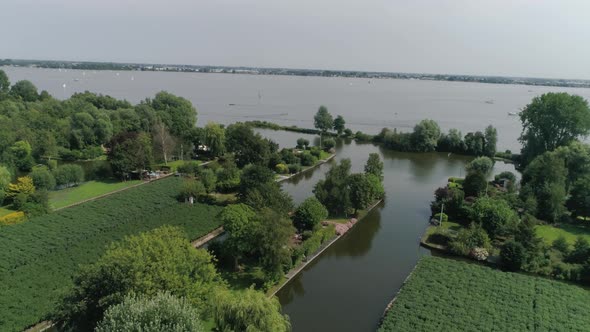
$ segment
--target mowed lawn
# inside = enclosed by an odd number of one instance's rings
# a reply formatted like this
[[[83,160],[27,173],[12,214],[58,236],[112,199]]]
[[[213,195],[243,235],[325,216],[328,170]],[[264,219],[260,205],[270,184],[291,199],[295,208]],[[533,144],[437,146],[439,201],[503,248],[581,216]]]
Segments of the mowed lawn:
[[[142,182],[141,180],[135,180],[126,182],[112,181],[88,181],[78,186],[56,191],[50,192],[49,197],[50,204],[53,209],[57,209],[92,198],[136,185]]]
[[[567,241],[570,245],[573,245],[578,237],[581,236],[585,238],[590,242],[590,226],[585,227],[567,224],[561,224],[558,228],[550,225],[540,225],[535,228],[537,236],[541,237],[548,244],[552,244],[554,240],[560,237],[560,236],[564,236]]]
[[[198,203],[193,205],[178,202],[176,198],[182,185],[182,178],[170,177],[133,188],[102,198],[47,214],[16,225],[4,226],[0,230],[0,331],[22,331],[29,326],[46,319],[57,306],[61,297],[72,288],[72,278],[83,264],[89,264],[96,261],[111,242],[121,240],[126,236],[154,229],[163,225],[179,226],[187,235],[187,240],[193,240],[206,234],[221,225],[218,215],[222,208]]]
[[[480,265],[452,259],[428,256],[421,259],[416,268],[403,287],[384,318],[378,332],[401,331],[581,331],[587,331],[590,326],[590,290],[571,284],[517,273],[505,272]]]

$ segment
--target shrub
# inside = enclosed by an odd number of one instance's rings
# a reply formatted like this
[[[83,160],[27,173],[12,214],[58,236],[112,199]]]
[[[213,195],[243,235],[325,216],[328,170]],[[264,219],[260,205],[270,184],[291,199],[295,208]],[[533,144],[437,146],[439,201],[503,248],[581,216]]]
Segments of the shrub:
[[[200,323],[198,310],[194,308],[186,299],[176,297],[167,292],[159,293],[152,297],[145,295],[135,295],[131,294],[126,296],[122,303],[111,306],[106,311],[104,317],[95,330],[97,332],[127,331],[158,332],[162,331],[181,332],[195,332],[204,330]]]
[[[178,172],[185,175],[189,175],[193,176],[194,175],[198,172],[199,168],[199,166],[198,162],[194,161],[185,161],[185,162],[178,166],[177,169]]]
[[[61,166],[60,166],[53,172],[56,182],[57,186],[69,187],[77,185],[84,181],[84,171],[80,165],[72,164],[66,164]]]
[[[442,215],[442,222],[448,222],[448,217],[446,213],[436,213],[433,218],[438,222],[440,222],[441,221],[441,217]]]
[[[275,166],[275,172],[278,174],[288,174],[289,172],[289,168],[286,164],[280,163]]]
[[[326,208],[314,197],[309,197],[299,206],[295,212],[293,219],[294,226],[300,230],[312,230],[317,228],[320,224],[320,222],[328,217],[328,212]]]
[[[344,135],[345,137],[349,137],[353,136],[353,133],[351,129],[347,128],[344,131]]]
[[[217,177],[214,171],[210,169],[204,169],[199,173],[199,178],[207,192],[208,193],[214,192],[216,188]]]
[[[487,182],[485,176],[478,172],[474,172],[476,173],[471,173],[466,176],[463,184],[463,188],[466,196],[478,196],[486,190],[487,186]]]
[[[56,184],[56,180],[52,173],[51,173],[47,167],[43,166],[41,167],[37,167],[33,168],[33,171],[28,175],[31,177],[36,188],[39,189],[51,190],[55,188]]]
[[[289,173],[293,174],[297,173],[301,171],[301,165],[297,164],[289,164],[288,167]]]
[[[490,172],[493,166],[493,162],[490,158],[486,157],[478,157],[471,161],[466,167],[467,172],[471,173],[475,172],[480,173],[484,175]]]
[[[450,244],[450,248],[453,253],[467,256],[475,248],[483,248],[489,251],[491,248],[491,243],[487,233],[480,225],[476,224],[471,224],[468,228],[464,228],[459,231],[456,237]]]
[[[314,165],[317,161],[317,158],[309,153],[304,153],[300,155],[301,165],[304,166],[310,166]]]
[[[26,220],[25,213],[22,211],[17,211],[0,217],[0,225],[11,225],[15,224],[20,223]]]
[[[319,147],[315,146],[313,147],[311,147],[310,152],[311,155],[317,157],[315,158],[320,158],[321,154],[321,149]]]
[[[427,239],[427,242],[439,245],[446,246],[449,244],[452,239],[447,229],[441,229],[437,228],[434,233],[430,234]]]
[[[516,271],[520,270],[526,259],[526,250],[522,244],[513,240],[510,240],[503,245],[501,251],[500,255],[503,267],[511,271]]]
[[[323,140],[322,144],[325,151],[329,151],[331,149],[335,147],[336,143],[334,139],[330,138],[327,138]]]
[[[570,249],[566,239],[562,234],[561,236],[554,240],[552,244],[552,248],[564,254],[564,255],[568,255]]]

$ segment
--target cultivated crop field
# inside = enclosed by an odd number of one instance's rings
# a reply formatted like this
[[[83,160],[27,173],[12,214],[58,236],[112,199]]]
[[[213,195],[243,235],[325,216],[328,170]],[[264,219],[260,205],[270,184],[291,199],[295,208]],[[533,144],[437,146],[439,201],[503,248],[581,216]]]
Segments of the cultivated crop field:
[[[190,205],[178,203],[175,198],[182,180],[178,178],[167,178],[118,193],[111,196],[55,212],[17,225],[0,227],[0,331],[21,331],[26,327],[44,319],[47,314],[53,310],[61,295],[67,292],[71,286],[71,278],[81,264],[91,263],[101,255],[109,243],[122,239],[124,236],[150,230],[165,224],[178,226],[185,230],[189,238],[194,239],[221,225],[216,216],[222,208],[200,204]]]
[[[590,291],[578,286],[520,274],[504,272],[474,264],[436,257],[424,257],[398,295],[392,307],[387,313],[379,330],[383,332],[388,331],[587,331],[590,326]]]

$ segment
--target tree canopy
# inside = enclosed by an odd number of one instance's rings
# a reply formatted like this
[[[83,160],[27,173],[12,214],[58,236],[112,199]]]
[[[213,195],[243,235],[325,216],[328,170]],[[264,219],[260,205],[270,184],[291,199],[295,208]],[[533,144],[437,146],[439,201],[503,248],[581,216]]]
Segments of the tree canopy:
[[[520,114],[523,130],[519,139],[523,146],[521,153],[524,166],[531,161],[537,156],[542,154],[547,151],[552,151],[561,146],[567,145],[577,138],[584,137],[590,132],[590,111],[587,101],[579,96],[566,93],[547,93],[537,97],[533,98],[532,102],[526,106]]]
[[[320,106],[317,112],[314,117],[314,125],[315,127],[323,132],[326,132],[334,127],[334,121],[331,114],[329,113],[327,108],[324,105]]]

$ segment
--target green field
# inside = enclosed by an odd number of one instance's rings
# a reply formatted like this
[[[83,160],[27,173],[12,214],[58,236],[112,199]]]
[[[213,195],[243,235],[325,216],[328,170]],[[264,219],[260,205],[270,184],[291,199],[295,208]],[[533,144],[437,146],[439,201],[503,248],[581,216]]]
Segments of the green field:
[[[171,177],[140,186],[103,198],[65,209],[17,225],[2,227],[0,233],[0,331],[21,331],[26,327],[43,320],[54,308],[60,297],[69,290],[72,284],[71,277],[78,269],[80,264],[92,263],[102,254],[109,243],[122,239],[124,236],[149,230],[165,224],[175,225],[184,229],[190,239],[195,239],[220,226],[220,222],[215,217],[222,208],[200,204],[191,205],[178,203],[176,198],[182,179]]]
[[[572,245],[574,244],[578,236],[581,236],[585,238],[590,242],[590,227],[584,227],[573,225],[563,224],[558,227],[556,227],[549,225],[540,225],[535,228],[537,236],[541,237],[548,244],[552,244],[554,240],[560,237],[560,236],[564,236],[568,243]]]
[[[56,191],[52,191],[49,196],[50,204],[53,209],[58,209],[82,201],[121,189],[136,185],[142,182],[141,180],[135,180],[133,181],[128,181],[124,182],[114,181],[109,182],[91,181],[86,182],[78,186]]]
[[[578,286],[527,275],[504,272],[475,264],[437,257],[423,257],[407,282],[402,288],[391,308],[386,315],[379,332],[394,331],[587,331],[590,326],[590,291]]]
[[[173,161],[169,161],[166,165],[165,163],[157,164],[156,167],[163,167],[165,166],[170,167],[171,172],[175,172],[178,168],[180,166],[187,162],[188,161],[182,160],[177,160]],[[201,161],[192,161],[190,162],[195,162],[200,165],[201,163]]]

